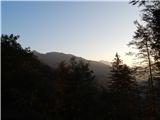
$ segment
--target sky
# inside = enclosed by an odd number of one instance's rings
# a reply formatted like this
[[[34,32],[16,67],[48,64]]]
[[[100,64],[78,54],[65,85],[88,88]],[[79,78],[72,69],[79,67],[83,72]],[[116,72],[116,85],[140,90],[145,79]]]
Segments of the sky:
[[[19,2],[10,2],[4,1],[1,3],[2,27],[2,34],[11,34],[20,35],[20,39],[17,41],[24,47],[29,47],[34,50],[44,53],[53,51],[66,53],[67,54],[71,54],[85,58],[90,60],[94,60],[98,61],[101,60],[112,61],[117,51],[121,57],[126,64],[131,65],[133,61],[131,57],[124,55],[132,49],[127,46],[128,42],[132,40],[132,37],[136,28],[133,22],[140,18],[139,13],[140,13],[137,7],[131,5],[126,2],[81,2],[70,2],[55,2],[51,1],[46,2],[42,1],[37,2],[33,1]]]

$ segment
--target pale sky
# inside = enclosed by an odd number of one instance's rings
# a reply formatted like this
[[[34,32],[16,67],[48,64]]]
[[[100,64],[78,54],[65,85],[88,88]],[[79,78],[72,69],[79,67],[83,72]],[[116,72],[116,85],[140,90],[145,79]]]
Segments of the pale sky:
[[[136,29],[132,21],[139,19],[139,11],[137,7],[131,5],[126,2],[52,2],[42,2],[35,2],[1,2],[2,8],[2,34],[8,34],[12,33],[16,35],[20,35],[20,39],[18,40],[22,45],[24,47],[31,47],[31,50],[36,50],[43,53],[52,51],[61,52],[78,56],[88,59],[93,60],[103,60],[112,61],[116,52],[118,52],[121,57],[126,64],[131,65],[132,61],[130,57],[125,56],[125,53],[130,51],[126,44],[131,41],[133,36]]]

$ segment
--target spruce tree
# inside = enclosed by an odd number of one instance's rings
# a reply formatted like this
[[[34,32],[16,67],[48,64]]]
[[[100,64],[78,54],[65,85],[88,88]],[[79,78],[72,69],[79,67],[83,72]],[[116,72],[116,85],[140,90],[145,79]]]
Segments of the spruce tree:
[[[127,65],[123,64],[123,63],[118,54],[116,52],[116,55],[112,64],[112,74],[110,84],[109,86],[113,102],[112,117],[113,120],[122,120],[120,119],[127,120],[135,120],[136,118],[135,100],[136,96],[136,82],[133,76],[132,77],[132,72],[130,68]]]

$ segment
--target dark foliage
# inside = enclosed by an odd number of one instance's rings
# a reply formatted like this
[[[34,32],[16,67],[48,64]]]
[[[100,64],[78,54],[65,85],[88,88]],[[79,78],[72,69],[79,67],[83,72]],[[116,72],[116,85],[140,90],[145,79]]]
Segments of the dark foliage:
[[[132,70],[126,65],[121,63],[122,62],[117,54],[114,60],[111,81],[109,84],[109,88],[104,88],[98,89],[95,83],[95,77],[93,73],[89,68],[89,64],[83,61],[72,58],[67,65],[64,60],[60,63],[58,67],[54,70],[40,62],[32,53],[29,48],[22,48],[20,44],[16,41],[20,36],[16,36],[12,35],[1,35],[2,61],[2,120],[70,120],[146,120],[147,115],[145,111],[147,104],[147,89],[142,86],[137,86]],[[155,91],[156,91],[156,96],[155,98],[157,106],[160,106],[159,99],[160,101],[159,82],[157,79]],[[159,118],[159,114],[157,112],[156,116]],[[156,108],[160,111],[159,107]]]
[[[137,22],[136,21],[137,29],[134,36],[134,40],[131,41],[130,44],[136,46],[136,47],[143,56],[144,59],[146,57],[148,62],[149,74],[148,83],[149,83],[147,92],[146,93],[146,98],[145,115],[145,119],[148,120],[158,120],[159,118],[159,105],[157,104],[156,103],[157,100],[159,91],[157,91],[157,86],[155,85],[160,83],[154,81],[157,79],[159,80],[160,72],[160,1],[152,1],[136,0],[132,0],[130,3],[134,5],[139,4],[139,6],[142,6],[142,21],[144,22],[143,25],[141,25]],[[151,60],[152,56],[154,59],[154,61],[152,63]],[[157,69],[155,67],[156,65]]]
[[[61,62],[59,66],[56,71],[57,77],[56,85],[58,86],[56,87],[57,93],[57,98],[58,96],[57,102],[55,105],[57,109],[55,112],[57,113],[57,115],[56,119],[60,119],[64,118],[72,120],[77,119],[92,119],[89,117],[92,117],[91,112],[92,108],[93,100],[95,89],[95,88],[93,85],[94,76],[92,75],[92,71],[89,70],[89,66],[88,64],[83,62],[84,61],[76,61],[75,58],[71,58],[70,63],[69,65],[65,64],[65,62]],[[65,114],[62,116],[60,115]]]
[[[137,31],[135,33],[134,39],[140,39],[144,41],[144,40],[148,41],[149,45],[148,48],[151,49],[152,56],[154,57],[155,63],[159,69],[160,71],[160,1],[156,0],[151,1],[139,0],[132,0],[130,3],[134,5],[137,4],[140,6],[143,6],[142,13],[142,21],[145,23],[144,26],[140,25],[137,21],[136,24],[138,25],[137,27]],[[140,49],[142,48],[137,48]]]
[[[112,101],[112,119],[115,120],[123,119],[128,120],[136,120],[138,116],[137,114],[136,103],[137,93],[139,93],[135,90],[137,90],[137,85],[134,77],[133,77],[131,69],[126,65],[123,64],[121,59],[120,59],[118,54],[116,54],[116,56],[112,65],[112,75],[109,87],[110,89]]]
[[[52,70],[47,66],[39,62],[36,58],[31,52],[28,48],[24,49],[21,46],[16,40],[20,37],[19,36],[15,36],[11,34],[12,35],[2,35],[1,39],[2,61],[2,110],[3,108],[2,115],[2,119],[9,120],[15,119],[17,120],[40,119],[44,119],[46,116],[48,100],[51,95],[50,94],[54,92],[51,88],[50,84],[54,79],[54,75],[53,70]]]

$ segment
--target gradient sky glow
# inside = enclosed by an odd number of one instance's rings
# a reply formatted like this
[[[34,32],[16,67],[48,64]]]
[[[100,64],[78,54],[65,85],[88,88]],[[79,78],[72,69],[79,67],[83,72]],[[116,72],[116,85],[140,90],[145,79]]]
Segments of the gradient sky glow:
[[[120,54],[125,63],[131,65],[131,59],[124,54],[129,51],[129,50],[126,44],[131,40],[135,30],[135,26],[133,23],[134,20],[139,19],[139,12],[137,7],[131,5],[126,2],[42,2],[35,2],[2,2],[2,33],[7,34],[11,33],[20,35],[19,41],[24,48],[30,46],[32,50],[36,50],[43,53],[53,51],[68,53],[83,57],[87,59],[96,60],[102,60],[112,61],[116,52]]]

